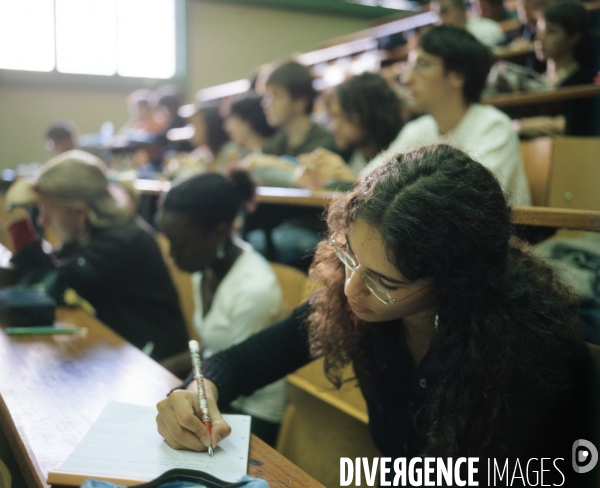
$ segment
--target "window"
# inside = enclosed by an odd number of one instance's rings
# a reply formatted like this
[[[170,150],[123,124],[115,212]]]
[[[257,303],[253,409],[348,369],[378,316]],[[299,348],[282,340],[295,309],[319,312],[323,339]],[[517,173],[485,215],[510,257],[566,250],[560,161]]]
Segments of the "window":
[[[176,75],[176,0],[0,0],[0,69],[111,76],[169,79]]]

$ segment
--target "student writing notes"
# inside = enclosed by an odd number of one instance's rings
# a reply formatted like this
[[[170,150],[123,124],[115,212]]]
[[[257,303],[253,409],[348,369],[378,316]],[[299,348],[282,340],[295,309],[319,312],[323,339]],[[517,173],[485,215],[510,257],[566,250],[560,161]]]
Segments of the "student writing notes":
[[[318,356],[324,356],[325,373],[339,386],[342,366],[352,363],[368,408],[370,433],[383,456],[412,458],[416,456],[450,457],[473,456],[519,459],[550,457],[569,460],[575,439],[595,439],[596,428],[589,420],[598,416],[593,394],[594,370],[570,313],[567,291],[555,281],[553,271],[513,242],[509,206],[497,180],[490,171],[454,147],[439,145],[392,157],[388,162],[361,180],[351,192],[330,205],[328,213],[329,237],[320,243],[311,270],[312,278],[321,285],[307,304],[296,309],[290,317],[230,349],[208,359],[204,364],[212,419],[219,415],[217,404],[247,393],[291,372]],[[208,434],[192,409],[198,398],[193,391],[176,391],[158,404],[158,431],[173,448],[204,449],[200,439]],[[216,443],[230,432],[226,424],[213,422],[212,440]],[[567,487],[578,475],[564,469]]]
[[[203,344],[205,358],[242,341],[274,323],[281,317],[283,305],[282,294],[276,278],[268,262],[245,242],[232,236],[234,220],[241,211],[243,204],[254,196],[254,186],[245,172],[236,172],[229,178],[216,174],[198,174],[176,184],[167,194],[161,207],[160,225],[170,242],[170,253],[179,269],[192,273],[195,306],[194,324]],[[284,380],[280,380],[250,395],[231,400],[233,409],[253,416],[252,431],[268,443],[274,445],[285,405],[286,397]]]

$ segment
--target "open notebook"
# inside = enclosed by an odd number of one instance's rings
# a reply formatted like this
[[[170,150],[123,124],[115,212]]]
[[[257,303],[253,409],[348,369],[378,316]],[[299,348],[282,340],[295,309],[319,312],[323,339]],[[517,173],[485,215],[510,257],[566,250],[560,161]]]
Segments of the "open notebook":
[[[47,483],[52,484],[74,486],[80,486],[85,479],[92,478],[100,479],[127,486],[138,484],[154,479],[169,469],[182,468],[201,470],[225,481],[232,482],[246,474],[250,434],[250,417],[245,415],[222,415],[232,429],[232,434],[221,442],[215,450],[212,458],[206,453],[173,450],[169,447],[156,430],[156,408],[111,401],[107,404],[97,420],[71,454],[58,469],[49,472]]]

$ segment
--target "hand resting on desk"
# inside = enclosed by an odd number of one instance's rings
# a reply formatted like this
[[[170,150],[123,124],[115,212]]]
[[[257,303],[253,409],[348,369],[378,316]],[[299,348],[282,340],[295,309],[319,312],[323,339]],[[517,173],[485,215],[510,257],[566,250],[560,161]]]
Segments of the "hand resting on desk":
[[[212,428],[212,443],[208,431],[201,421],[198,400],[198,395],[195,382],[190,383],[187,390],[177,390],[171,393],[168,397],[157,404],[158,414],[156,418],[158,432],[173,449],[188,449],[198,451],[206,451],[209,445],[216,447],[222,439],[230,435],[232,429],[223,419],[217,405],[218,391],[214,383],[205,378],[204,379]]]
[[[299,167],[296,173],[296,181],[299,186],[309,188],[325,188],[330,182],[346,182],[353,183],[358,179],[358,175],[354,174],[346,162],[337,154],[323,148],[318,148],[310,153],[299,156]]]

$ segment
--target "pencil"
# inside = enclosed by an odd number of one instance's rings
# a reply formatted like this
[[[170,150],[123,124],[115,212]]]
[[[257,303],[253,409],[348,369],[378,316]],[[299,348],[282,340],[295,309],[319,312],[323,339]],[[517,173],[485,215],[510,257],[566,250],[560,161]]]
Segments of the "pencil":
[[[38,326],[31,326],[27,327],[12,327],[4,329],[7,335],[45,335],[72,334],[82,336],[87,335],[87,328],[71,327]]]
[[[211,422],[208,407],[204,382],[204,378],[202,372],[199,343],[195,340],[190,340],[189,345],[192,361],[194,373],[198,389],[198,393],[199,407],[201,415],[201,420],[211,436]],[[208,447],[208,454],[212,457],[214,453],[213,453],[212,445]]]

